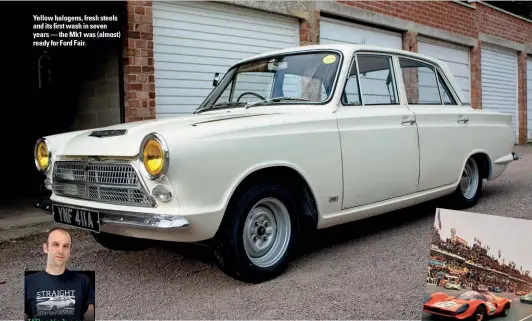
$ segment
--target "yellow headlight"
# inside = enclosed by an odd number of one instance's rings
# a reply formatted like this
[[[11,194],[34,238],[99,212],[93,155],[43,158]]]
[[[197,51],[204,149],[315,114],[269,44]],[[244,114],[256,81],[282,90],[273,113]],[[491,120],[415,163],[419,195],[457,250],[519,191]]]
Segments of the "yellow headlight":
[[[45,140],[41,139],[37,141],[35,148],[35,154],[34,152],[36,166],[39,171],[45,172],[48,168],[50,164],[50,155],[49,148]]]
[[[151,133],[145,137],[142,144],[140,153],[142,162],[146,171],[146,173],[150,179],[161,179],[165,176],[168,169],[169,163],[169,152],[166,144],[163,138],[159,134],[155,133]]]
[[[154,139],[149,139],[145,145],[143,155],[144,165],[149,174],[153,176],[158,176],[162,171],[164,167],[164,152],[161,145],[158,141]]]

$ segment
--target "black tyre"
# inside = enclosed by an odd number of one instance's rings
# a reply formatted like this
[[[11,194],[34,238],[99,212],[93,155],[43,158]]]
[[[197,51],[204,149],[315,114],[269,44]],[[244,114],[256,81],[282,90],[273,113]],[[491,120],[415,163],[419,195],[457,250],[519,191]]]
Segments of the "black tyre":
[[[510,304],[508,303],[506,303],[502,312],[501,313],[502,316],[507,316],[509,313],[510,308]]]
[[[229,207],[215,239],[214,252],[217,264],[221,270],[231,277],[245,282],[258,283],[275,278],[285,270],[295,251],[298,234],[298,207],[292,193],[282,185],[275,183],[260,183],[253,186],[239,196]]]
[[[471,319],[473,320],[480,321],[484,321],[486,318],[487,317],[486,308],[484,305],[479,305],[476,310]]]
[[[467,161],[463,170],[461,180],[455,191],[451,194],[450,199],[454,208],[459,209],[466,209],[475,206],[481,194],[483,182],[483,178],[482,178],[479,164],[477,160],[471,157]]]
[[[101,232],[99,233],[91,233],[94,239],[101,245],[111,250],[124,251],[138,251],[146,249],[150,247],[150,240],[146,240],[130,237],[129,237]]]

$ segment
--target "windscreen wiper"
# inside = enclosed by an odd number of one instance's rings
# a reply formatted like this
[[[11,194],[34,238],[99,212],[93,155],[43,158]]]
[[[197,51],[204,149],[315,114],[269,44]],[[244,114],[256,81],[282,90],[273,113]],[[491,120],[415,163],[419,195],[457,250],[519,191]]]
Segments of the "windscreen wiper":
[[[246,106],[246,103],[244,102],[239,102],[233,101],[235,102],[231,102],[227,101],[229,102],[224,102],[209,106],[201,109],[195,112],[197,114],[198,114],[205,111],[213,109],[221,109],[234,107],[239,106]]]
[[[293,101],[310,101],[309,99],[293,97],[282,96],[280,97],[275,97],[259,101],[247,103],[245,107],[246,109],[250,107],[266,103],[276,101],[288,100]]]

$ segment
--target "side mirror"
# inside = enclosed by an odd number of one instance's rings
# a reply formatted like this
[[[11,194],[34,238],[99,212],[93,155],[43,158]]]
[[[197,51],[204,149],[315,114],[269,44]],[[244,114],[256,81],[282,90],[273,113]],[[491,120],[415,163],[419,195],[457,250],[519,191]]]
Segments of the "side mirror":
[[[216,72],[213,80],[213,86],[216,87],[218,85],[220,78],[219,74],[220,75],[218,72]]]

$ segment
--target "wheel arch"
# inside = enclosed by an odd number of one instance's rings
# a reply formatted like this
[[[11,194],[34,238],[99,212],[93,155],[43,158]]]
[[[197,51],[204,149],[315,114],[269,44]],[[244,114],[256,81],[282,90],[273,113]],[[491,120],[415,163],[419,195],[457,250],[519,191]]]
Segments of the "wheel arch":
[[[480,173],[482,179],[489,179],[492,174],[492,163],[491,159],[488,154],[485,150],[474,150],[468,154],[463,161],[463,163],[455,185],[459,184],[462,173],[469,158],[473,158],[477,163],[479,167]]]
[[[226,201],[224,208],[224,213],[222,218],[222,222],[226,219],[228,211],[241,194],[254,184],[265,180],[276,181],[286,185],[295,195],[299,204],[304,208],[301,214],[304,219],[306,224],[310,224],[309,228],[316,228],[319,217],[319,212],[316,195],[308,179],[301,169],[289,163],[269,163],[255,166],[247,170],[244,174],[239,177],[225,196]]]

